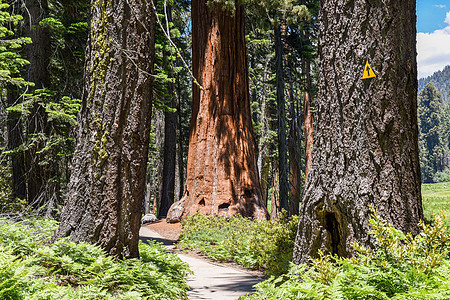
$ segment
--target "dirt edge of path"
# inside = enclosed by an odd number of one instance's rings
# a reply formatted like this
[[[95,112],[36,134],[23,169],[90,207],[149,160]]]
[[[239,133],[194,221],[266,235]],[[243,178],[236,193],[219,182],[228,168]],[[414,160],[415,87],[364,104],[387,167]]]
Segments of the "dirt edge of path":
[[[228,267],[251,274],[260,278],[261,280],[266,278],[262,272],[258,270],[254,270],[245,268],[233,262],[224,262],[216,261],[202,254],[200,250],[195,250],[179,249],[174,247],[170,250],[175,253],[186,255],[207,261],[207,262],[215,265],[224,267]],[[170,223],[166,222],[166,219],[161,219],[148,224],[142,225],[157,233],[169,242],[173,243],[177,242],[179,238],[181,233],[182,227],[181,223]]]

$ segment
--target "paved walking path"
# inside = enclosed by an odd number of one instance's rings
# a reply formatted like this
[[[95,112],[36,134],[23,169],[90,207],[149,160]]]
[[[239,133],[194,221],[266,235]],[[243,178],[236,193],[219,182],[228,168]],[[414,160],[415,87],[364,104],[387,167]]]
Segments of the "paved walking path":
[[[189,300],[205,299],[224,300],[234,300],[241,296],[252,292],[252,286],[260,282],[262,279],[254,275],[234,268],[213,264],[204,260],[183,254],[178,254],[181,260],[188,263],[195,275],[188,275],[187,282],[191,289],[188,293]],[[140,236],[142,240],[151,239],[158,241],[171,248],[172,242],[165,239],[157,233],[142,225],[140,232]]]

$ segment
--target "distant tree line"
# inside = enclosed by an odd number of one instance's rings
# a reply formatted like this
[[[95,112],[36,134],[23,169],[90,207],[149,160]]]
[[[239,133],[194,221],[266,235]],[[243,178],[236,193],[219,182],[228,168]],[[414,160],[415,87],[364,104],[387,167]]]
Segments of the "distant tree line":
[[[435,87],[441,94],[443,101],[446,102],[450,101],[450,93],[449,95],[450,87],[450,65],[447,65],[449,66],[445,66],[442,70],[437,71],[431,75],[427,77],[419,79],[418,84],[419,91],[421,91],[428,83],[432,83]]]
[[[436,88],[433,83],[427,83],[420,92],[418,96],[419,144],[422,182],[426,183],[450,181],[450,102],[444,101],[441,93]]]

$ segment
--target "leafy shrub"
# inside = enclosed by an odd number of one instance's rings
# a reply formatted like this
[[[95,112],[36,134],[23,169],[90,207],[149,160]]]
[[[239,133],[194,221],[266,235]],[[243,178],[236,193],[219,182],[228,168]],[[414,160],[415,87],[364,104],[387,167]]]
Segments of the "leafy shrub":
[[[433,181],[437,183],[444,182],[450,182],[450,168],[448,168],[442,171],[436,172],[434,176],[433,177]]]
[[[85,243],[75,244],[64,238],[52,244],[48,243],[57,226],[56,222],[45,219],[28,220],[18,223],[2,218],[0,222],[0,299],[141,299],[186,299],[186,289],[185,276],[190,272],[187,265],[175,255],[167,252],[163,246],[154,242],[149,244],[140,243],[139,248],[141,255],[141,259],[118,260],[105,254],[99,247]]]
[[[225,218],[214,216],[206,216],[198,213],[189,217],[182,222],[183,228],[178,245],[179,248],[195,249],[199,250],[205,255],[215,260],[222,261],[233,261],[247,268],[259,269],[263,270],[269,275],[278,275],[287,272],[291,260],[298,222],[298,217],[296,216],[289,218],[283,217],[276,221],[254,220],[238,216]]]
[[[254,295],[241,297],[241,299],[370,299],[450,299],[450,263],[449,259],[450,241],[450,235],[446,233],[443,214],[435,215],[432,225],[427,225],[421,222],[422,232],[415,237],[404,234],[374,215],[370,222],[372,229],[369,233],[374,236],[377,243],[377,249],[367,249],[355,243],[353,245],[357,256],[349,259],[332,256],[321,253],[319,258],[313,259],[311,267],[304,265],[292,265],[288,273],[279,277],[273,277],[257,285],[257,291]]]

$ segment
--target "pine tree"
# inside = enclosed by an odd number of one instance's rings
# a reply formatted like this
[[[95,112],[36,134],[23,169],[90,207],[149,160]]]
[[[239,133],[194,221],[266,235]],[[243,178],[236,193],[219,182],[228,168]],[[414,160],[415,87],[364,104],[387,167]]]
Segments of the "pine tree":
[[[12,180],[12,191],[11,198],[16,199],[26,199],[25,161],[23,154],[19,149],[23,141],[23,130],[21,116],[21,112],[13,108],[19,101],[19,91],[23,91],[26,86],[33,85],[23,79],[20,75],[20,70],[25,66],[29,64],[28,60],[23,59],[18,52],[25,45],[31,43],[31,39],[27,37],[14,37],[14,28],[23,18],[19,15],[11,15],[8,11],[10,6],[0,0],[0,86],[2,93],[6,90],[7,96],[4,105],[7,109],[7,149],[11,158]]]

